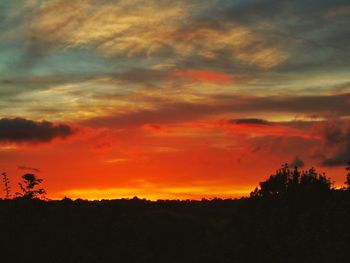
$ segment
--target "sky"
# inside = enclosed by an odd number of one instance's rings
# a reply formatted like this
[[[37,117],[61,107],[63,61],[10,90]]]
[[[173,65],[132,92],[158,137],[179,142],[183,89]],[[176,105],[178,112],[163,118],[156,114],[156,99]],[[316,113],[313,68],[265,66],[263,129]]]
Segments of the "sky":
[[[264,180],[284,163],[304,169],[316,167],[319,172],[325,172],[339,187],[345,180],[345,166],[350,156],[350,6],[349,0],[147,0],[0,0],[0,171],[8,173],[13,193],[19,190],[17,184],[24,173],[34,173],[43,180],[42,186],[46,189],[48,198],[59,199],[64,197],[90,199],[133,197],[152,199],[169,199],[234,198],[248,195],[260,181]]]

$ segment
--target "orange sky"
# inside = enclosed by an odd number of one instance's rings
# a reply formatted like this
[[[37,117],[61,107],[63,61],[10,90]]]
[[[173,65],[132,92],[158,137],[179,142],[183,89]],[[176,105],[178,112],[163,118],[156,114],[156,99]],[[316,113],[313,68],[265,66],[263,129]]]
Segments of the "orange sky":
[[[49,198],[59,199],[64,197],[96,199],[140,196],[149,199],[224,198],[245,196],[285,162],[306,169],[315,166],[319,172],[325,172],[340,186],[345,179],[345,165],[350,156],[349,31],[349,2],[344,0],[330,1],[270,1],[268,6],[259,1],[198,0],[161,1],[123,0],[119,1],[67,0],[3,0],[0,9],[0,85],[0,172],[8,172],[13,192],[18,191],[17,183],[23,173],[34,172],[42,179]]]
[[[33,172],[45,180],[43,185],[47,190],[49,198],[59,199],[65,196],[76,198],[80,197],[91,199],[128,197],[136,196],[152,199],[170,199],[228,197],[238,197],[247,195],[257,184],[275,171],[282,163],[291,162],[300,152],[299,147],[311,140],[320,141],[316,136],[308,139],[309,133],[277,125],[227,124],[211,122],[195,122],[182,125],[146,126],[139,128],[123,130],[83,130],[65,140],[58,139],[50,143],[11,145],[3,146],[2,155],[2,168],[9,173],[13,189],[16,189],[15,182],[20,180],[19,176],[26,172]],[[323,168],[318,171],[324,171],[339,183],[343,183],[345,176],[344,168]],[[27,170],[19,169],[20,165],[28,168]],[[28,169],[36,168],[39,172]],[[312,160],[308,164],[313,165]]]

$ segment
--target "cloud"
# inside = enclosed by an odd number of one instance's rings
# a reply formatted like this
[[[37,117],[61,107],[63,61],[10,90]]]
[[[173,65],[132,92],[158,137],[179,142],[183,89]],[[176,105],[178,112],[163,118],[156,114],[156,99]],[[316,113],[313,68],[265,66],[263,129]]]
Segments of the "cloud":
[[[305,164],[303,160],[297,156],[296,155],[290,164],[291,167],[295,167],[302,168],[306,165]]]
[[[345,94],[324,96],[277,96],[273,97],[233,96],[215,96],[208,100],[201,101],[197,103],[164,101],[158,100],[156,105],[152,108],[146,108],[124,113],[117,113],[90,119],[83,121],[86,125],[99,126],[136,127],[151,123],[155,124],[184,122],[206,118],[224,114],[239,114],[246,113],[253,114],[272,113],[282,115],[288,113],[309,115],[317,113],[319,116],[328,117],[332,115],[337,116],[350,116],[350,106],[349,108],[350,93]]]
[[[267,4],[257,0],[220,1],[178,0],[175,4],[171,1],[111,0],[96,1],[92,0],[67,0],[35,1],[26,1],[25,13],[18,11],[22,1],[15,5],[16,10],[7,10],[3,16],[9,18],[14,11],[19,15],[15,20],[23,25],[17,33],[20,40],[13,44],[17,54],[28,53],[29,59],[44,54],[45,58],[32,68],[27,69],[19,75],[5,74],[0,90],[0,108],[3,116],[10,117],[19,116],[38,119],[44,112],[47,119],[58,121],[72,121],[107,115],[135,117],[140,114],[155,121],[163,108],[165,115],[169,110],[169,120],[183,106],[193,109],[194,113],[186,113],[195,118],[223,113],[236,114],[241,107],[243,113],[276,112],[302,114],[320,111],[321,115],[332,113],[343,117],[348,114],[348,105],[342,97],[314,96],[305,97],[305,94],[330,94],[329,86],[348,82],[348,77],[335,70],[327,72],[321,79],[318,75],[301,74],[296,78],[293,72],[318,67],[320,59],[327,62],[328,67],[337,67],[339,59],[328,60],[336,53],[346,59],[346,48],[349,39],[343,15],[335,15],[346,6],[346,1],[312,1],[306,5],[304,1],[277,1],[267,0]],[[344,41],[332,41],[332,46],[344,43],[335,50],[328,42],[332,39],[337,39],[338,34]],[[230,96],[229,94],[256,94],[261,97]],[[12,49],[5,47],[4,51],[12,61]],[[149,101],[152,95],[160,97],[161,102]],[[293,95],[268,97],[267,93]],[[228,98],[218,98],[214,94],[223,94]],[[313,91],[306,89],[311,86],[315,87]],[[332,13],[331,18],[322,15]],[[12,28],[7,23],[4,28]],[[318,17],[317,23],[312,20]]]
[[[164,81],[168,79],[168,73],[162,70],[156,70],[147,68],[134,68],[134,67],[129,69],[124,72],[117,74],[114,76],[117,80],[125,82],[138,83],[145,85],[152,85],[157,82]]]
[[[50,122],[44,121],[39,122],[20,118],[8,119],[10,118],[4,118],[0,120],[0,142],[23,143],[38,143],[49,142],[56,138],[65,138],[73,134],[73,129],[69,125],[61,124],[54,124]]]
[[[290,163],[291,168],[295,166],[302,168],[305,164],[304,159],[300,158],[299,154],[304,152],[305,158],[326,167],[344,167],[350,159],[350,121],[347,119],[332,119],[334,120],[314,121],[310,121],[305,123],[301,122],[272,122],[277,128],[281,125],[286,128],[296,128],[290,130],[286,129],[283,133],[268,133],[263,136],[255,136],[250,139],[250,143],[255,146],[253,152],[264,150],[269,152],[274,156],[285,156],[286,152],[289,155],[296,155]]]
[[[233,80],[229,74],[224,74],[226,73],[212,71],[204,70],[175,70],[169,73],[170,77],[173,77],[183,79],[190,83],[201,82],[209,82],[223,85],[226,84],[230,84]]]
[[[18,14],[13,20],[20,24],[16,39],[24,45],[19,49],[26,52],[24,58],[30,62],[54,53],[87,50],[90,55],[101,55],[118,63],[122,60],[151,58],[150,62],[158,65],[171,65],[178,69],[179,64],[195,63],[203,65],[200,60],[205,60],[210,70],[227,69],[227,62],[232,70],[259,71],[278,69],[286,72],[324,67],[345,66],[340,61],[350,62],[347,57],[349,42],[348,34],[349,22],[346,17],[349,7],[347,0],[321,1],[314,0],[306,2],[301,0],[291,1],[256,0],[242,1],[180,0],[175,2],[168,0],[159,1],[153,0],[146,1],[140,0],[75,0],[27,1],[21,0],[12,5],[14,10],[8,7],[13,1],[5,1],[3,15],[6,19],[13,13]],[[14,24],[5,24],[4,27],[13,32]],[[87,61],[81,58],[75,61]]]
[[[229,121],[230,123],[237,124],[245,124],[262,125],[271,125],[273,124],[267,121],[267,120],[255,118],[244,118],[240,119],[234,119]]]
[[[349,32],[350,20],[344,18],[349,11],[349,4],[347,0],[322,1],[312,0],[306,2],[302,0],[296,0],[292,2],[285,0],[278,1],[270,0],[263,1],[255,0],[248,1],[232,1],[223,8],[216,9],[216,16],[221,18],[220,21],[232,21],[241,26],[253,28],[257,31],[266,35],[266,39],[271,39],[276,38],[283,42],[289,53],[288,59],[276,69],[286,72],[300,72],[322,70],[329,68],[343,67],[349,63],[348,55],[349,53]]]
[[[177,24],[186,19],[189,14],[189,6],[183,1],[178,1],[175,3],[168,1],[148,1],[134,0],[108,1],[98,2],[90,0],[78,0],[73,2],[65,0],[54,0],[56,1],[45,2],[35,11],[31,21],[28,33],[30,37],[34,37],[49,48],[64,47],[71,47],[89,45],[95,46],[97,50],[106,55],[123,54],[130,56],[141,53],[151,53],[155,50],[165,48],[167,39],[161,37],[170,36],[176,28]],[[43,32],[46,36],[42,35]]]
[[[30,167],[23,165],[16,167],[20,170],[24,170],[34,172],[41,172],[40,170],[36,168]]]
[[[330,114],[334,113],[339,116],[350,115],[349,103],[350,97],[350,92],[345,94],[337,95],[332,95],[320,96],[316,95],[312,96],[282,96],[254,98],[250,102],[248,98],[246,105],[252,107],[252,110],[259,110],[272,112],[276,112],[280,111],[284,112],[307,113]]]
[[[282,43],[274,36],[272,40],[270,37],[230,21],[221,28],[213,28],[196,20],[204,12],[208,12],[209,8],[215,6],[212,1],[166,1],[155,1],[127,0],[98,2],[91,0],[77,0],[73,2],[65,0],[56,0],[48,2],[43,2],[28,18],[29,22],[26,29],[26,41],[28,52],[40,57],[40,53],[49,53],[60,49],[82,47],[92,48],[106,57],[123,56],[129,57],[146,56],[169,58],[175,61],[191,56],[207,58],[211,60],[216,59],[224,50],[228,51],[229,57],[242,63],[263,69],[270,69],[284,62],[289,56]]]
[[[327,123],[320,128],[322,142],[323,144],[317,155],[321,157],[321,164],[325,166],[345,166],[350,159],[350,121],[332,121]]]

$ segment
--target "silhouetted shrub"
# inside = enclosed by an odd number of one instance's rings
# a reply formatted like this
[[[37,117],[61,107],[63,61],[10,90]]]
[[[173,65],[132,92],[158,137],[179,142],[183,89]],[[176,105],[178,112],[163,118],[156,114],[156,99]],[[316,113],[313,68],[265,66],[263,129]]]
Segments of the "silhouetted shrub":
[[[4,189],[5,194],[5,198],[8,199],[11,197],[11,190],[10,183],[7,173],[3,172],[5,173],[2,173]]]
[[[327,178],[325,174],[317,174],[315,167],[308,170],[300,171],[296,166],[293,170],[289,168],[288,164],[285,164],[279,169],[265,181],[259,183],[259,188],[257,188],[251,193],[251,197],[256,197],[277,196],[286,194],[291,193],[304,192],[319,192],[330,191],[332,185],[331,180]]]
[[[347,167],[345,168],[347,172],[346,178],[346,182],[345,182],[347,190],[350,190],[350,162],[349,160]]]
[[[16,193],[17,197],[25,199],[30,199],[43,197],[46,193],[46,192],[43,188],[35,189],[35,187],[41,183],[42,183],[42,179],[37,178],[34,174],[27,173],[27,174],[22,175],[23,183],[19,183],[20,188],[22,192],[23,193]]]

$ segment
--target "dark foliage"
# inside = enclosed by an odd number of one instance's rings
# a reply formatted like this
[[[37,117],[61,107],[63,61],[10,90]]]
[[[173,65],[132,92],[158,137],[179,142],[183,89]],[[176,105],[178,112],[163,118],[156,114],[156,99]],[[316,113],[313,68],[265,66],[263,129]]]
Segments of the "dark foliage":
[[[121,262],[130,263],[215,263],[248,262],[304,263],[315,262],[349,262],[348,247],[350,243],[350,191],[332,189],[329,179],[312,169],[303,172],[283,166],[257,189],[251,198],[243,198],[238,200],[166,201],[153,202],[136,198],[131,199],[92,201],[64,199],[60,201],[44,201],[37,199],[29,199],[0,200],[0,223],[3,227],[1,243],[1,262],[34,262],[68,263],[72,262],[97,263]]]
[[[4,188],[5,198],[8,199],[11,197],[11,190],[10,183],[7,173],[3,172],[5,173],[0,174],[2,175],[3,186]]]
[[[2,262],[31,262],[31,258],[37,262],[63,263],[76,262],[116,262],[139,263],[176,262],[187,263],[261,262],[348,262],[348,245],[350,241],[350,196],[344,191],[334,191],[325,199],[291,199],[286,197],[270,198],[259,198],[235,200],[189,201],[167,201],[151,202],[138,199],[91,202],[80,200],[74,201],[70,200],[45,202],[38,200],[6,200],[0,202],[2,236],[7,237],[1,240]]]
[[[304,194],[325,193],[330,191],[332,185],[331,180],[327,178],[325,174],[318,174],[314,168],[308,169],[310,170],[300,171],[296,166],[293,170],[289,168],[288,164],[284,164],[281,168],[277,170],[275,174],[270,176],[266,181],[260,183],[260,188],[257,188],[251,193],[251,197],[263,197],[283,195],[290,194]]]
[[[30,199],[43,197],[46,193],[44,189],[43,188],[35,189],[37,185],[41,184],[42,183],[42,179],[37,178],[36,175],[29,173],[22,175],[23,183],[18,183],[22,192],[23,193],[16,193],[17,197],[25,199]]]
[[[346,178],[346,182],[345,182],[347,190],[350,190],[350,162],[349,160],[347,167],[345,168],[347,172]]]

